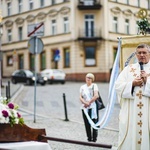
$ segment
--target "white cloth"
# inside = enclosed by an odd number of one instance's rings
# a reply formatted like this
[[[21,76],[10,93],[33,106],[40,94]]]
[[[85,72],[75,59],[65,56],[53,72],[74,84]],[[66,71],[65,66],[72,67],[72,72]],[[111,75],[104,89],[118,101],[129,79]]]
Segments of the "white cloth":
[[[98,91],[98,87],[97,84],[93,83],[89,86],[87,86],[87,84],[82,85],[80,88],[80,93],[85,101],[90,101],[92,99],[93,95],[93,93],[94,91]],[[87,107],[86,110],[91,109],[92,109],[92,119],[97,119],[97,118],[96,103],[94,102],[89,106],[91,107]],[[82,104],[81,109],[85,108],[84,105],[85,104]],[[93,87],[94,85],[94,90],[93,92]]]
[[[11,150],[9,149],[18,150],[52,150],[49,144],[48,143],[33,141],[28,141],[26,142],[19,142],[5,143],[0,143],[0,149],[5,148],[3,149],[7,149]]]
[[[146,85],[139,87],[135,87],[134,89],[133,96],[131,92],[132,88],[132,82],[134,78],[139,76],[140,74],[140,67],[139,63],[129,65],[129,66],[125,67],[123,71],[120,74],[116,82],[115,83],[115,87],[118,97],[119,102],[121,106],[121,108],[119,116],[119,138],[118,149],[123,150],[150,150],[150,62],[148,63],[143,65],[145,70],[147,74],[149,74]]]

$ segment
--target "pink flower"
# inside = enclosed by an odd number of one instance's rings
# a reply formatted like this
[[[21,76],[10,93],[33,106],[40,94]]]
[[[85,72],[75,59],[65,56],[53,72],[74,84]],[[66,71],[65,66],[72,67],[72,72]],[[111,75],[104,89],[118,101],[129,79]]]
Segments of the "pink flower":
[[[9,103],[8,106],[10,109],[14,109],[14,104],[13,103]]]
[[[3,110],[2,113],[5,118],[8,117],[8,112],[5,110]]]
[[[21,118],[21,116],[17,111],[17,114],[18,118]]]

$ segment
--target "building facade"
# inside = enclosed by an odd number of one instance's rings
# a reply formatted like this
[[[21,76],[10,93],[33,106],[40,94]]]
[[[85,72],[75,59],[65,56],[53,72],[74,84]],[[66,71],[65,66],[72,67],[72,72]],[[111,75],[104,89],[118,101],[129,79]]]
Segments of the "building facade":
[[[86,73],[90,72],[94,73],[96,77],[96,81],[107,82],[109,81],[111,69],[112,68],[115,57],[117,51],[118,41],[117,37],[128,35],[136,35],[138,31],[137,21],[139,20],[138,13],[141,8],[145,8],[148,12],[147,18],[149,19],[150,13],[150,0],[133,0],[131,1],[127,0],[121,1],[123,0],[1,0],[1,7],[3,19],[2,24],[3,33],[2,38],[2,46],[1,51],[3,52],[2,67],[2,73],[3,77],[9,77],[17,69],[27,69],[34,71],[36,64],[37,73],[46,68],[55,68],[63,70],[66,74],[66,79],[74,81],[84,81],[85,75]],[[44,46],[42,51],[40,54],[36,54],[37,63],[35,64],[35,55],[30,52],[31,43],[29,43],[30,39],[35,35],[34,33],[28,36],[36,27],[41,26],[36,33],[39,31],[38,37],[42,40]]]

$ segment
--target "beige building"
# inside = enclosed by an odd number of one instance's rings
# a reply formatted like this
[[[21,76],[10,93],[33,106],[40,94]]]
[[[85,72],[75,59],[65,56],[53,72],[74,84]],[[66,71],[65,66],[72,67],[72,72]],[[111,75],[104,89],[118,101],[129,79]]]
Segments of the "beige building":
[[[9,77],[15,69],[29,69],[34,71],[34,65],[35,55],[29,52],[33,42],[29,43],[29,39],[33,38],[34,34],[29,37],[28,36],[36,27],[43,23],[43,24],[36,32],[43,42],[44,46],[43,51],[39,54],[37,54],[37,60],[36,67],[38,72],[46,68],[55,68],[62,69],[67,75],[67,80],[80,81],[84,81],[85,74],[89,72],[95,73],[96,81],[107,82],[109,81],[110,73],[114,60],[117,49],[118,41],[117,37],[128,35],[136,35],[138,31],[137,21],[139,20],[138,13],[141,7],[148,10],[148,19],[150,15],[150,0],[84,0],[1,0],[1,7],[3,19],[2,24],[3,33],[2,38],[2,47],[1,49],[3,53],[2,68],[2,73],[3,77]]]

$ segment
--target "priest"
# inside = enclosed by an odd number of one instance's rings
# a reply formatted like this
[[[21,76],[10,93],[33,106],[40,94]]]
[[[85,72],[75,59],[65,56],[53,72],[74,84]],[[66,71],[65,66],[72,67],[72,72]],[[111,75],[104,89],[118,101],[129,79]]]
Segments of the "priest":
[[[119,75],[115,83],[115,87],[117,94],[118,100],[120,104],[121,107],[119,117],[119,137],[118,150],[150,150],[150,49],[149,45],[145,44],[139,44],[136,49],[135,52],[138,62],[133,64],[129,64],[129,65],[125,67]]]

